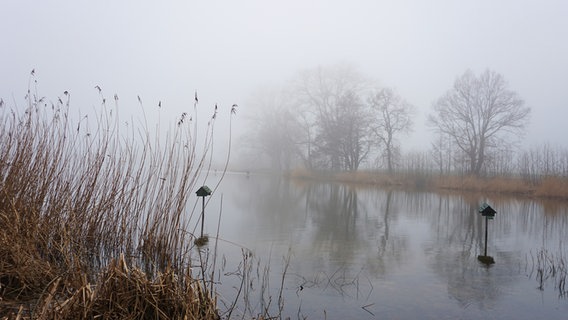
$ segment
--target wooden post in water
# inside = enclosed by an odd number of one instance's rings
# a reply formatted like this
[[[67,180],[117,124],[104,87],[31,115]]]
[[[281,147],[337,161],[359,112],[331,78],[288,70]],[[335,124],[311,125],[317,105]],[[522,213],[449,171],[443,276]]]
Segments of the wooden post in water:
[[[480,207],[479,211],[484,218],[485,216],[485,236],[484,251],[484,255],[482,256],[478,256],[478,260],[483,263],[487,265],[489,265],[495,263],[493,257],[487,255],[488,233],[488,221],[489,219],[493,219],[496,213],[497,212],[486,203],[485,203]]]
[[[487,256],[487,251],[488,233],[488,223],[489,217],[487,216],[485,216],[485,239],[484,252],[484,256]]]
[[[203,238],[204,226],[204,212],[205,200],[205,196],[203,196],[202,199],[202,204],[201,221],[201,236],[199,237]],[[486,243],[487,241],[487,230],[486,232]]]

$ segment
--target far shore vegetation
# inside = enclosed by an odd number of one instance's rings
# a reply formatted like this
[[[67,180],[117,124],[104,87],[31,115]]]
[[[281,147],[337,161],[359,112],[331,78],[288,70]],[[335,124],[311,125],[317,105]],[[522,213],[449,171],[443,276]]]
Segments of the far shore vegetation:
[[[446,175],[417,173],[391,173],[384,171],[378,171],[336,172],[301,170],[293,170],[288,174],[291,178],[311,180],[325,182],[334,182],[376,187],[399,188],[414,190],[469,192],[516,196],[529,198],[542,199],[568,200],[568,177],[556,176],[545,176],[538,178],[525,179],[521,177],[493,176],[481,177],[472,175],[444,174]]]
[[[281,87],[259,90],[249,103],[255,111],[250,124],[249,141],[255,160],[262,159],[272,170],[289,173],[292,177],[380,186],[495,193],[541,198],[568,199],[568,149],[564,146],[557,146],[545,143],[538,145],[527,145],[523,142],[530,119],[531,109],[500,73],[490,69],[477,73],[469,69],[455,78],[454,83],[433,102],[425,119],[417,119],[416,107],[393,88],[383,87],[352,66],[341,64],[304,69]],[[418,150],[409,150],[402,142],[417,121],[425,120],[433,137]]]

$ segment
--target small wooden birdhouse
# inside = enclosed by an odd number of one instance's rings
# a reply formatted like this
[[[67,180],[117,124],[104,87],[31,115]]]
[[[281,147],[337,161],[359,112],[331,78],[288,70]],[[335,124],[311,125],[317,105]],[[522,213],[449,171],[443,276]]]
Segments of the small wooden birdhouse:
[[[201,186],[196,192],[197,196],[199,197],[203,197],[210,196],[212,192],[209,187],[205,186]]]
[[[490,217],[490,218],[494,217],[497,212],[490,206],[486,203],[485,203],[480,207],[479,211],[482,215],[483,216]]]

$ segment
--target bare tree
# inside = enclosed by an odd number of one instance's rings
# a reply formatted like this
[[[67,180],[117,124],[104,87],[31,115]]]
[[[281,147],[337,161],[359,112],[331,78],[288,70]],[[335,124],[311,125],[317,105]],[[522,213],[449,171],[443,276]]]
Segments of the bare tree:
[[[450,136],[446,134],[440,133],[436,139],[432,144],[432,148],[430,154],[433,160],[437,167],[440,174],[448,173],[452,170],[454,161],[454,152]]]
[[[555,147],[547,143],[532,147],[519,153],[517,159],[516,170],[523,178],[532,183],[538,183],[541,179],[554,176],[568,178],[568,149],[557,146]]]
[[[321,128],[317,145],[323,153],[330,157],[332,169],[345,169],[351,171],[357,170],[362,161],[366,158],[370,150],[369,129],[369,116],[363,110],[364,106],[359,96],[354,93],[349,91],[337,100],[337,109],[333,112],[322,115]]]
[[[390,88],[383,88],[374,94],[369,100],[373,112],[373,123],[371,126],[374,133],[384,147],[384,154],[387,164],[388,171],[393,172],[396,160],[399,155],[399,146],[397,137],[401,134],[407,133],[411,130],[413,122],[411,118],[414,107],[405,101]]]
[[[271,169],[275,170],[284,171],[289,170],[296,159],[299,151],[298,144],[301,139],[301,129],[296,117],[281,90],[277,88],[264,88],[258,90],[251,98],[249,104],[250,108],[254,113],[248,117],[250,122],[249,131],[247,135],[248,146],[254,150],[255,157],[264,156],[268,157]]]
[[[530,113],[530,108],[524,106],[524,102],[517,93],[509,89],[507,84],[502,75],[488,69],[478,77],[472,72],[468,70],[454,82],[454,86],[433,104],[434,113],[429,116],[429,122],[439,133],[448,134],[467,159],[467,165],[469,173],[479,175],[484,168],[485,160],[491,152],[511,142],[522,134]]]
[[[315,167],[336,169],[357,170],[360,164],[367,157],[369,148],[368,133],[368,115],[365,104],[361,103],[361,99],[368,84],[367,80],[352,67],[344,65],[338,65],[330,67],[320,67],[304,71],[294,80],[292,93],[297,107],[296,115],[303,126],[307,138],[303,140],[304,152],[309,167]]]

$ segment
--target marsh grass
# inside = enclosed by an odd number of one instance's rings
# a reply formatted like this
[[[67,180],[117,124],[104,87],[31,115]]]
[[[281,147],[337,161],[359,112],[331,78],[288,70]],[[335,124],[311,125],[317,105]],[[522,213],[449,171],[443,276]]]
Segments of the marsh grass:
[[[540,249],[534,254],[531,252],[527,258],[526,269],[528,270],[530,278],[534,276],[537,282],[539,290],[544,290],[546,285],[552,282],[556,291],[557,291],[560,297],[564,298],[568,296],[568,290],[566,286],[566,282],[568,275],[568,266],[564,256],[562,253],[554,254],[545,249]]]
[[[467,175],[434,175],[416,172],[410,172],[392,173],[376,171],[338,172],[340,173],[303,170],[295,170],[289,174],[293,178],[306,180],[329,181],[352,184],[386,187],[396,187],[427,190],[447,190],[479,192],[484,192],[552,199],[568,200],[568,178],[564,177],[548,176],[530,180],[519,177],[504,176],[488,177],[479,177]]]
[[[66,92],[55,103],[39,96],[36,89],[29,89],[24,110],[4,104],[0,107],[0,282],[0,319],[91,319],[96,317],[123,319],[219,319],[213,287],[203,264],[193,265],[191,257],[195,238],[191,231],[196,219],[193,214],[197,201],[192,195],[210,164],[216,108],[199,142],[197,132],[197,96],[193,105],[193,114],[184,113],[164,136],[153,136],[147,124],[137,128],[133,125],[124,127],[118,115],[118,97],[114,95],[114,106],[109,107],[99,87],[102,102],[94,120],[86,116],[76,119],[69,113],[70,95]]]

